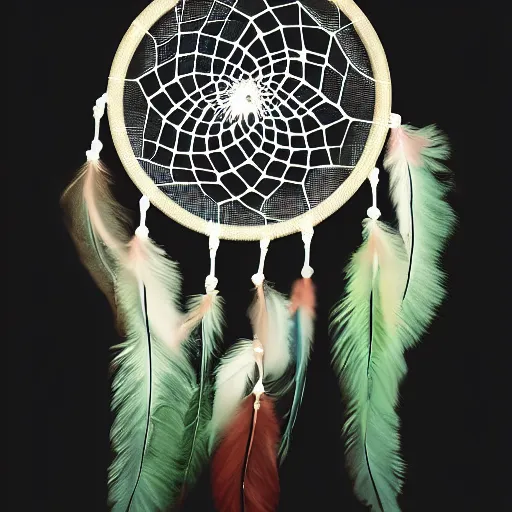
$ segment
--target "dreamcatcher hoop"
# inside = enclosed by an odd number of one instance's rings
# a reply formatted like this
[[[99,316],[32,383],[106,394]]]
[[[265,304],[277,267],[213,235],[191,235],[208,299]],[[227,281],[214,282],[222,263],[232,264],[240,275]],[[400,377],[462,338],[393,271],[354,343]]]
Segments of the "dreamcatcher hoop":
[[[306,226],[314,226],[338,210],[357,190],[368,176],[381,152],[388,132],[391,109],[391,85],[387,61],[383,48],[377,35],[367,18],[352,0],[332,0],[342,13],[350,19],[367,52],[371,65],[375,87],[375,98],[373,119],[363,152],[353,170],[344,182],[331,195],[308,211],[290,219],[266,225],[246,226],[220,224],[218,237],[222,239],[245,241],[260,240],[264,238],[274,239],[301,231]],[[169,217],[190,229],[206,235],[210,234],[210,223],[179,206],[161,190],[156,185],[148,176],[136,158],[125,126],[124,107],[125,80],[130,63],[145,34],[159,19],[176,7],[178,0],[154,0],[134,21],[126,33],[116,53],[110,73],[107,92],[108,96],[108,114],[111,132],[117,152],[127,173],[138,188],[153,204]]]

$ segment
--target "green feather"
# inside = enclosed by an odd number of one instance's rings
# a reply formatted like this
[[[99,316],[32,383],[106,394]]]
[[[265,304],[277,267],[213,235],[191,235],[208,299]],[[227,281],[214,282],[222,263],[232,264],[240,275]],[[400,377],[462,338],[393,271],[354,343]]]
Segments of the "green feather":
[[[201,333],[198,341],[193,333],[187,342],[191,353],[196,343],[201,343],[201,363],[199,379],[190,400],[185,418],[185,428],[181,444],[180,462],[179,466],[182,473],[181,482],[185,489],[190,488],[194,484],[209,459],[209,441],[211,433],[211,425],[213,394],[211,370],[211,358],[217,351],[224,323],[223,301],[221,297],[215,293],[211,297],[201,296],[192,297],[189,302],[189,311],[197,310],[204,299],[211,298],[211,304],[203,317],[198,329]]]
[[[418,158],[412,160],[405,151],[393,151],[389,149],[383,163],[390,174],[391,196],[397,211],[400,231],[404,240],[409,240],[409,258],[408,281],[403,300],[401,315],[403,323],[399,333],[406,348],[416,345],[433,319],[446,294],[445,289],[446,276],[440,267],[440,260],[447,241],[454,229],[456,220],[455,214],[445,199],[451,185],[449,171],[441,161],[449,156],[449,148],[446,136],[434,126],[417,129],[406,125],[401,127],[405,135],[405,144],[411,141],[422,140],[424,145]]]
[[[401,238],[380,222],[365,220],[363,234],[364,242],[352,258],[346,270],[347,287],[346,294],[332,313],[331,325],[334,341],[332,352],[333,363],[347,402],[347,417],[343,431],[346,443],[347,465],[354,482],[354,490],[359,499],[377,511],[388,512],[400,510],[396,501],[402,485],[404,466],[399,451],[399,420],[395,410],[398,394],[398,386],[406,370],[403,351],[395,336],[398,310],[404,287],[406,256]]]
[[[187,413],[185,417],[185,430],[181,445],[182,456],[181,463],[183,470],[182,484],[188,489],[195,484],[195,482],[208,461],[209,455],[209,451],[208,447],[211,429],[210,425],[212,414],[213,391],[210,383],[206,383],[202,386],[198,386],[192,396]]]
[[[114,374],[112,388],[113,393],[112,406],[115,418],[111,431],[111,441],[115,457],[109,469],[109,502],[114,512],[130,512],[165,510],[178,496],[180,489],[180,475],[177,469],[180,454],[179,445],[184,429],[184,419],[195,384],[195,376],[192,368],[177,348],[172,348],[155,334],[153,327],[154,303],[167,289],[171,303],[176,300],[179,290],[179,275],[174,263],[162,257],[162,252],[149,242],[149,256],[143,271],[127,264],[122,268],[118,277],[116,295],[121,324],[125,332],[125,341],[117,347],[120,351],[113,361]],[[149,274],[156,269],[166,278],[159,279],[162,289]],[[142,282],[139,275],[147,275],[148,289]],[[155,322],[161,324],[161,318],[154,318]],[[155,308],[161,313],[160,304]]]

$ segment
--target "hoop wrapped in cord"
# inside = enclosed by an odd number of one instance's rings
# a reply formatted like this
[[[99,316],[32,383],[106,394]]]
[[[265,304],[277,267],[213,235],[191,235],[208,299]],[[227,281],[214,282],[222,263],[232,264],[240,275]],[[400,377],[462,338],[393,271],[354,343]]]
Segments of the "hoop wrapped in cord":
[[[174,9],[175,1],[156,0],[140,15],[125,36],[116,55],[109,78],[109,118],[114,142],[124,166],[139,189],[165,214],[188,227],[208,235],[208,222],[211,218],[221,225],[219,238],[239,240],[272,239],[300,231],[305,221],[313,226],[341,207],[361,185],[375,164],[386,137],[390,112],[390,80],[385,55],[373,28],[352,0],[323,1],[315,3],[292,2],[287,5],[248,1],[226,2],[208,0],[199,14],[191,1]],[[249,111],[260,102],[262,114],[232,117],[221,107],[230,101],[247,103]],[[284,33],[304,42],[300,48],[289,45]],[[214,52],[223,52],[221,61],[215,59]]]

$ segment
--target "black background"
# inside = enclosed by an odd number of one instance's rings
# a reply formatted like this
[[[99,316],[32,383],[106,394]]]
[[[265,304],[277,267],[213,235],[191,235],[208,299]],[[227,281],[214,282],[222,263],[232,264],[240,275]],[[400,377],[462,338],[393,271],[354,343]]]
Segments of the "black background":
[[[8,196],[8,344],[17,353],[1,358],[9,368],[8,397],[13,406],[5,421],[17,435],[4,439],[12,453],[9,469],[11,497],[8,510],[106,511],[106,472],[109,461],[109,347],[117,342],[109,307],[78,260],[62,221],[58,197],[82,162],[92,136],[92,104],[105,91],[111,60],[125,31],[147,1],[91,1],[85,2],[22,2],[9,17],[8,68],[4,67],[4,81],[11,89],[2,100],[9,113],[3,124],[8,131],[5,153],[10,157],[4,173],[10,179],[3,193]],[[503,100],[498,87],[507,66],[491,61],[490,32],[501,33],[499,22],[466,2],[410,2],[361,0],[359,4],[374,26],[387,53],[393,84],[393,111],[401,114],[404,121],[420,127],[434,122],[449,135],[453,146],[452,167],[457,186],[450,199],[459,216],[459,227],[444,257],[449,276],[449,296],[420,346],[407,354],[409,372],[402,386],[401,406],[403,453],[409,469],[401,501],[403,511],[503,511],[508,494],[505,446],[507,436],[506,370],[500,370],[509,336],[499,325],[507,297],[500,294],[508,272],[499,270],[498,247],[492,237],[495,223],[505,238],[511,234],[502,215],[487,219],[486,213],[496,201],[486,188],[502,189],[509,167],[492,163],[491,154],[499,153],[498,128],[491,116],[502,115]],[[303,403],[295,429],[291,452],[281,470],[281,510],[365,510],[352,495],[340,438],[344,408],[330,364],[326,315],[343,290],[342,271],[351,253],[360,244],[361,222],[371,199],[366,183],[343,208],[316,228],[311,257],[318,298],[317,335]],[[228,321],[224,346],[251,333],[244,313],[251,299],[250,275],[256,270],[259,251],[256,243],[222,242],[217,256],[219,288],[227,303]],[[152,207],[147,221],[153,237],[182,265],[185,294],[202,292],[209,262],[206,238],[179,226]],[[300,234],[271,243],[264,274],[285,293],[300,273],[303,255]],[[113,148],[105,122],[102,129],[103,158],[114,173],[118,200],[136,212],[139,194],[125,174]],[[184,505],[186,511],[212,511],[207,471]],[[379,197],[385,220],[393,219],[383,185]]]

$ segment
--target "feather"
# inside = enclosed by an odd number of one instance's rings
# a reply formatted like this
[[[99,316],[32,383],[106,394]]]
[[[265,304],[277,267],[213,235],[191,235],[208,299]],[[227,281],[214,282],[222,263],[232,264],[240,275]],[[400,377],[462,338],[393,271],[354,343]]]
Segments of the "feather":
[[[407,258],[401,237],[385,225],[377,221],[367,219],[364,223],[363,244],[353,256],[347,268],[347,293],[332,313],[331,326],[334,337],[332,352],[333,364],[347,400],[347,418],[343,429],[349,471],[354,483],[354,490],[359,499],[376,510],[387,512],[400,510],[396,501],[402,485],[404,465],[399,453],[399,420],[395,410],[398,397],[398,386],[406,370],[403,354],[404,348],[397,339],[398,313],[406,278]]]
[[[187,307],[188,313],[183,323],[180,328],[180,339],[184,339],[188,337],[198,325],[202,323],[202,345],[206,353],[206,359],[208,360],[218,352],[218,343],[224,323],[223,299],[218,294],[218,290],[202,295],[197,295],[190,297]]]
[[[113,197],[109,189],[110,178],[107,168],[99,161],[88,161],[78,172],[75,178],[62,195],[61,204],[65,212],[68,227],[83,264],[88,270],[99,288],[107,297],[111,305],[115,311],[115,284],[119,253],[126,254],[126,244],[129,240],[127,216],[122,208]]]
[[[232,346],[221,360],[215,372],[215,384],[214,388],[215,392],[212,415],[210,439],[210,451],[219,440],[226,427],[233,418],[240,403],[246,394],[249,380],[253,375],[255,366],[253,347],[253,342],[249,340],[241,340]]]
[[[295,384],[294,395],[286,428],[282,438],[279,453],[280,460],[283,461],[289,450],[291,439],[291,434],[295,424],[299,409],[301,405],[306,382],[306,374],[313,341],[315,312],[315,293],[314,286],[310,278],[304,278],[296,281],[293,287],[291,299],[290,311],[293,315],[293,321],[294,325],[293,330],[294,349],[296,366],[295,371]]]
[[[181,285],[181,278],[176,263],[166,257],[165,251],[154,243],[149,237],[135,235],[129,243],[130,251],[128,257],[122,260],[124,264],[145,287],[147,295],[147,301],[151,306],[151,323],[152,333],[173,349],[178,351],[182,340],[179,335],[180,327],[184,321],[183,315],[179,310],[179,301]]]
[[[199,380],[191,399],[185,419],[185,429],[181,447],[182,452],[181,463],[183,470],[183,493],[195,483],[209,456],[209,441],[211,433],[212,403],[213,393],[212,384],[210,380],[211,357],[216,351],[224,323],[223,302],[221,297],[215,291],[201,296],[194,296],[189,301],[189,308],[188,323],[197,323],[197,319],[201,317],[200,324],[201,362]],[[190,345],[197,343],[196,337],[192,335],[186,343]]]
[[[396,208],[400,232],[406,246],[409,259],[408,278],[404,292],[401,316],[403,320],[400,335],[406,347],[414,346],[419,340],[432,320],[445,295],[445,276],[440,267],[440,258],[447,240],[455,226],[455,214],[445,199],[450,184],[440,182],[435,176],[447,176],[450,171],[440,162],[449,156],[449,149],[446,137],[433,125],[419,130],[406,125],[392,130],[384,163],[390,175],[391,191],[392,200]]]
[[[255,299],[249,310],[249,315],[254,333],[262,343],[265,353],[265,375],[271,380],[277,380],[283,375],[289,366],[291,357],[289,340],[290,328],[290,315],[288,305],[284,296],[265,283],[256,287]]]
[[[180,449],[181,453],[178,468],[179,466],[182,475],[180,479],[180,483],[182,488],[182,497],[195,484],[209,457],[209,444],[211,428],[212,406],[213,390],[210,382],[205,381],[197,386],[196,386],[191,398],[184,420],[185,428],[183,438],[180,444]]]
[[[217,509],[223,512],[274,512],[277,508],[279,497],[279,484],[276,455],[279,433],[279,426],[273,408],[271,399],[265,396],[257,398],[252,395],[244,399],[225,437],[214,455],[212,466],[212,479],[214,499]],[[259,399],[259,410],[254,401]]]
[[[109,499],[113,511],[163,510],[176,499],[180,489],[181,474],[176,466],[180,456],[179,444],[184,432],[184,419],[195,385],[195,376],[192,368],[176,343],[179,315],[176,305],[179,291],[180,279],[177,268],[150,239],[135,236],[129,245],[129,251],[118,274],[116,294],[120,318],[126,337],[119,347],[120,351],[113,361],[114,374],[112,407],[115,417],[111,432],[111,440],[115,458],[109,470]]]

